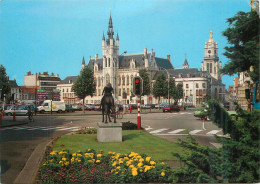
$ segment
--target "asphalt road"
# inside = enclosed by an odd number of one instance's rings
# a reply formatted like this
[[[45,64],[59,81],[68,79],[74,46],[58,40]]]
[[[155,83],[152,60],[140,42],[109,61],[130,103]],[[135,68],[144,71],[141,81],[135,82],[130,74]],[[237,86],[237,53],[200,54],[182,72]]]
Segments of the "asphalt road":
[[[98,122],[102,120],[100,112],[88,112],[84,115],[82,115],[78,112],[74,113],[46,115],[42,115],[34,117],[35,121],[31,122],[26,125],[3,128],[0,128],[0,151],[1,171],[0,183],[12,183],[23,168],[26,162],[39,143],[48,142],[53,139],[70,132],[85,127],[96,127]],[[142,127],[146,129],[150,133],[154,135],[174,142],[179,138],[185,138],[189,131],[197,140],[204,145],[213,146],[216,142],[214,135],[215,134],[221,135],[222,133],[219,128],[209,121],[203,121],[199,120],[193,116],[193,110],[188,110],[175,113],[163,113],[158,110],[148,114],[149,110],[144,110],[141,116],[142,120]],[[129,121],[136,123],[137,121],[137,115],[135,110],[133,114],[125,114],[123,118],[117,120],[122,122]],[[214,134],[207,134],[211,132]]]

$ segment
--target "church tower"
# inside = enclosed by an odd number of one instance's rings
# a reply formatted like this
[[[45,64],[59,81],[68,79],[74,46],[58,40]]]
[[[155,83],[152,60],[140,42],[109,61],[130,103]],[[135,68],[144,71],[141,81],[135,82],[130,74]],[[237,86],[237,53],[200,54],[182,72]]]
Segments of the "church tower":
[[[183,69],[188,69],[189,67],[189,66],[186,55],[185,53],[185,60],[183,65]]]
[[[111,13],[110,11],[110,15],[107,33],[107,37],[106,39],[104,34],[103,32],[102,44],[103,64],[103,77],[104,75],[103,82],[103,87],[110,82],[115,91],[116,87],[116,82],[117,84],[116,78],[117,70],[119,66],[119,37],[117,32],[116,42],[115,43],[113,25],[112,20]]]
[[[216,79],[221,81],[222,79],[222,77],[219,71],[221,68],[221,60],[219,63],[218,50],[218,43],[214,41],[213,37],[213,33],[211,29],[210,33],[210,37],[208,41],[209,42],[205,42],[204,55],[204,62],[201,63],[201,67],[202,71],[208,71],[212,77]]]

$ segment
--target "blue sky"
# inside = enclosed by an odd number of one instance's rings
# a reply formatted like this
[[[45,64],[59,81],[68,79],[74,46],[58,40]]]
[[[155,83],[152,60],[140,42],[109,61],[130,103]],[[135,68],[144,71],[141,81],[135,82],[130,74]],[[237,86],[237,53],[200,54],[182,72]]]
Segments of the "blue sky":
[[[183,64],[186,52],[189,65],[194,68],[200,68],[204,55],[204,44],[209,38],[209,33],[212,28],[213,32],[213,37],[219,46],[219,57],[223,64],[229,61],[222,54],[227,43],[226,38],[222,36],[222,33],[227,27],[226,19],[232,17],[239,11],[250,12],[250,0],[138,0],[23,0],[0,0],[0,63],[5,66],[10,79],[16,79],[19,86],[24,84],[24,76],[30,70],[33,74],[40,72],[48,71],[50,73],[59,74],[62,79],[71,75],[78,75],[81,68],[82,58],[84,55],[87,63],[90,56],[94,57],[96,53],[100,56],[102,55],[102,33],[107,31],[110,9],[113,21],[114,31],[118,31],[120,40],[120,53],[126,50],[128,54],[143,52],[145,47],[150,51],[153,49],[157,57],[165,58],[170,53],[173,66],[179,66]],[[232,77],[224,76],[222,81],[227,85],[232,85]]]

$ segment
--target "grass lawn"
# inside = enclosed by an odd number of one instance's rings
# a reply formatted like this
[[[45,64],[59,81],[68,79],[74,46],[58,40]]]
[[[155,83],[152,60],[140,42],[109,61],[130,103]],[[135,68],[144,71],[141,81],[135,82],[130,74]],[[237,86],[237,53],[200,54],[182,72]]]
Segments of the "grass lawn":
[[[130,153],[131,151],[139,153],[144,153],[151,157],[155,160],[162,161],[173,160],[177,160],[173,155],[172,157],[172,152],[181,153],[185,152],[185,150],[179,146],[179,145],[154,136],[144,131],[140,130],[123,130],[123,142],[111,143],[103,143],[97,142],[97,134],[83,134],[65,135],[58,139],[53,146],[53,150],[59,151],[63,149],[67,149],[72,153],[80,150],[84,152],[89,148],[95,149],[97,151],[102,150],[106,153],[110,151],[125,154]]]

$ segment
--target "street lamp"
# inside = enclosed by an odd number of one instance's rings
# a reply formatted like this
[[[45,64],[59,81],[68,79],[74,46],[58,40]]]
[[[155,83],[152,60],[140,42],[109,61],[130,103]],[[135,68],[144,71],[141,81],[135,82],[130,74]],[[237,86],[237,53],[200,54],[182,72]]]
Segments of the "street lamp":
[[[169,82],[170,80],[169,73],[165,68],[161,67],[158,68],[161,69],[162,69],[166,71],[167,72],[168,82],[168,103],[170,106],[170,101],[169,88]]]

